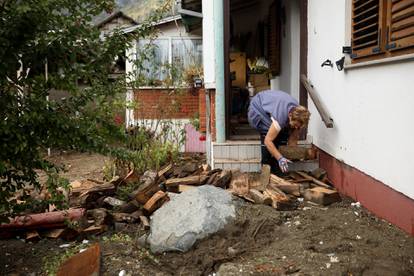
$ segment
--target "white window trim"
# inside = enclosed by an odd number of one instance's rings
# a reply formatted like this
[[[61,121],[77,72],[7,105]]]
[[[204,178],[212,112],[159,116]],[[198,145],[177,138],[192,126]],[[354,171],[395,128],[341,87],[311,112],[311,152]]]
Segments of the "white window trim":
[[[195,40],[201,40],[202,43],[203,41],[202,36],[184,36],[186,37],[180,36],[159,36],[153,40],[160,39],[168,40],[169,42],[169,46],[168,53],[169,57],[168,58],[170,66],[172,63],[172,41],[175,40],[184,40],[188,39]],[[168,87],[158,86],[141,86],[137,88],[139,89],[148,90],[158,90],[177,89],[181,89],[186,88],[188,87],[182,86],[172,86]],[[137,53],[139,49],[138,48],[139,45],[138,40],[135,45],[136,54]]]

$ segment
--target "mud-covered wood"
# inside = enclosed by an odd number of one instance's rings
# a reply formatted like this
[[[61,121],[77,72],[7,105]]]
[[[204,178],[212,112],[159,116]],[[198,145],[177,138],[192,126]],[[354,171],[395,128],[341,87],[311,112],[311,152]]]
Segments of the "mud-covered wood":
[[[328,205],[332,203],[337,202],[341,200],[339,193],[336,191],[328,189],[321,187],[314,187],[316,188],[309,189],[305,191],[304,196],[305,199],[321,205]]]
[[[310,180],[311,181],[315,184],[322,187],[330,189],[332,187],[327,184],[311,176],[306,173],[302,172],[297,172],[297,174],[298,174],[305,178],[306,179]]]
[[[94,244],[86,250],[71,257],[67,260],[60,266],[56,276],[72,276],[77,275],[82,276],[80,275],[89,276],[96,276],[100,275],[100,258],[101,250],[99,244]]]
[[[249,191],[249,181],[248,174],[237,171],[232,174],[232,177],[230,182],[229,189],[231,192],[233,194],[241,196],[244,195],[248,195]]]
[[[201,185],[205,183],[206,180],[207,182],[208,177],[204,175],[193,175],[195,176],[191,176],[180,178],[174,178],[168,179],[165,183],[165,184],[168,188],[170,186],[187,185]]]
[[[272,199],[268,196],[264,195],[261,191],[254,189],[250,189],[248,194],[249,198],[253,199],[253,201],[257,204],[271,205],[272,203]]]
[[[168,200],[168,197],[166,193],[162,191],[158,191],[147,201],[143,207],[148,213],[152,213],[153,212],[160,207],[161,207],[164,202]]]

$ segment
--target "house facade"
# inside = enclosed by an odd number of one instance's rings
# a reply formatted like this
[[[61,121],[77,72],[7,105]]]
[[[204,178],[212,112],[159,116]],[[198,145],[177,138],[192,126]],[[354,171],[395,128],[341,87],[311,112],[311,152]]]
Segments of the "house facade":
[[[247,125],[246,112],[250,97],[266,89],[279,89],[289,93],[310,110],[312,116],[306,133],[302,134],[302,142],[318,149],[319,153],[318,166],[326,170],[331,181],[342,194],[349,196],[374,213],[414,235],[414,186],[411,179],[411,172],[414,168],[409,159],[414,153],[411,143],[414,139],[413,109],[414,65],[414,3],[410,1],[306,0],[183,0],[178,2],[180,12],[179,19],[165,20],[159,24],[160,39],[164,39],[166,54],[160,56],[173,63],[173,39],[199,39],[201,47],[191,48],[202,56],[203,89],[181,94],[182,99],[174,99],[179,96],[171,94],[171,87],[149,86],[129,91],[128,99],[137,99],[143,105],[126,111],[127,124],[138,124],[141,119],[150,124],[158,121],[159,107],[178,101],[184,104],[168,117],[177,122],[177,129],[190,125],[191,118],[198,117],[200,121],[200,132],[188,128],[185,135],[194,141],[205,135],[206,141],[193,147],[197,151],[205,148],[208,161],[213,168],[240,169],[244,171],[260,171],[260,143],[258,135]],[[128,52],[130,56],[136,56],[140,43]],[[312,169],[316,164],[302,164],[302,169]],[[127,62],[126,69],[132,71],[133,64]]]
[[[414,116],[414,77],[414,4],[410,1],[301,0],[261,1],[216,0],[212,1],[204,0],[202,4],[203,24],[204,84],[205,84],[209,125],[207,129],[207,151],[211,165],[218,167],[229,166],[229,159],[244,161],[237,164],[231,164],[230,168],[245,166],[245,170],[257,170],[257,138],[238,140],[232,132],[234,101],[230,100],[235,94],[231,63],[239,58],[230,58],[235,51],[248,59],[264,55],[271,71],[268,83],[269,88],[285,90],[310,109],[312,114],[306,137],[319,151],[319,166],[325,169],[336,188],[342,193],[353,198],[374,213],[414,235],[414,187],[411,173],[414,168],[410,161],[414,148],[410,145],[414,139],[414,125],[411,121]],[[316,104],[308,95],[305,83],[306,81],[320,100]],[[239,43],[247,40],[249,44],[251,37],[256,40],[265,39],[265,44],[252,46]],[[276,62],[276,70],[270,68]],[[277,43],[272,43],[272,39],[278,39]],[[305,82],[300,81],[303,74]]]
[[[204,90],[187,83],[185,79],[187,72],[192,71],[202,70],[202,49],[201,20],[199,26],[192,24],[184,24],[183,16],[179,14],[166,17],[156,24],[157,36],[150,39],[142,38],[127,52],[126,71],[127,79],[131,73],[134,78],[143,78],[137,86],[128,88],[127,99],[137,104],[133,107],[126,110],[126,126],[133,126],[142,125],[156,132],[168,130],[171,142],[182,144],[180,150],[187,152],[205,152],[205,142],[202,134],[199,130],[203,130],[205,123],[201,114],[205,114]],[[150,53],[147,57],[140,60],[141,53]],[[133,32],[136,26],[123,30],[127,32]],[[141,69],[136,67],[134,63],[138,61],[142,65]],[[145,47],[151,46],[150,51]]]

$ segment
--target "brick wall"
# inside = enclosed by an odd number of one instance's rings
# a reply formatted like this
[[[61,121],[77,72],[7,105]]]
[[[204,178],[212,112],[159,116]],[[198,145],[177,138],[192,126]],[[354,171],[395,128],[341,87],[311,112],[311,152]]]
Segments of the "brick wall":
[[[143,89],[141,90],[135,90],[134,95],[137,105],[134,112],[135,119],[186,119],[193,118],[197,114],[199,115],[200,125],[200,133],[206,133],[206,106],[205,89],[199,89],[196,93],[192,93],[185,91],[179,93],[166,89]],[[211,89],[210,96],[210,108],[211,112],[210,117],[210,128],[213,140],[215,140],[216,129],[215,128],[215,91]]]
[[[134,95],[137,106],[134,111],[134,115],[135,119],[186,119],[193,118],[199,111],[199,93],[195,93],[193,94],[187,91],[182,91],[178,92],[167,89],[142,89],[140,90],[135,90]]]
[[[199,94],[199,110],[200,118],[199,116],[200,122],[200,132],[202,133],[206,133],[207,128],[206,123],[206,98],[205,91],[200,89]],[[215,92],[211,89],[210,96],[210,113],[211,111],[210,118],[210,128],[212,135],[214,141],[215,139]]]

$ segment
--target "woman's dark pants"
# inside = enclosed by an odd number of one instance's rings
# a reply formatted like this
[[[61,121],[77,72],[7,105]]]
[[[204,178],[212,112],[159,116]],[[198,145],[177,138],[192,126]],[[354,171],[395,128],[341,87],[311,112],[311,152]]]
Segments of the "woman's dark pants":
[[[262,134],[260,134],[261,146],[261,156],[262,154],[261,165],[266,164],[270,165],[271,169],[271,173],[279,176],[283,176],[284,174],[281,170],[278,164],[278,162],[271,154],[268,150],[264,143],[264,138],[265,140],[266,133]],[[277,149],[278,147],[282,145],[286,145],[289,137],[289,129],[284,127],[273,142]]]

